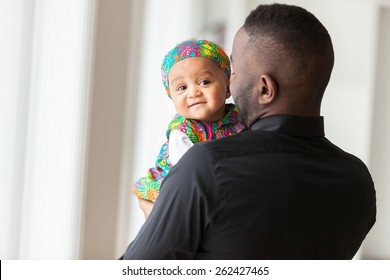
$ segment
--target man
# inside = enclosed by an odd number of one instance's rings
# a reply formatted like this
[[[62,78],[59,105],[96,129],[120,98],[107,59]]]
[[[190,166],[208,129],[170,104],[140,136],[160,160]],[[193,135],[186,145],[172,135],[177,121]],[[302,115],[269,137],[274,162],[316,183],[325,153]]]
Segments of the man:
[[[136,238],[130,245],[124,255],[124,259],[352,259],[375,221],[376,209],[375,191],[371,177],[365,165],[357,158],[343,151],[328,141],[324,136],[323,119],[320,115],[321,99],[330,78],[334,60],[332,42],[326,29],[312,14],[296,6],[274,4],[258,6],[247,18],[243,27],[237,32],[233,44],[232,57],[233,72],[230,87],[231,93],[239,109],[243,123],[250,129],[240,134],[215,141],[196,145],[187,152],[165,179],[153,210]]]

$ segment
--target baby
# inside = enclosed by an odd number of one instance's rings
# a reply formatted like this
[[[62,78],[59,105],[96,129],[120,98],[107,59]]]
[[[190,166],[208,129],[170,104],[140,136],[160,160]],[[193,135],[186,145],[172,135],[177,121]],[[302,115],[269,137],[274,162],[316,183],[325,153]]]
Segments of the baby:
[[[176,164],[184,153],[195,143],[217,139],[236,134],[244,129],[244,125],[238,121],[238,111],[234,104],[225,104],[226,99],[230,97],[229,82],[231,71],[229,58],[219,46],[210,41],[193,39],[179,43],[166,55],[161,66],[163,83],[167,94],[172,99],[177,113],[168,126],[166,143],[164,143],[156,160],[156,166],[149,169],[147,176],[140,179],[135,183],[134,191],[139,198],[154,202],[159,194],[161,182],[166,176],[172,166]]]

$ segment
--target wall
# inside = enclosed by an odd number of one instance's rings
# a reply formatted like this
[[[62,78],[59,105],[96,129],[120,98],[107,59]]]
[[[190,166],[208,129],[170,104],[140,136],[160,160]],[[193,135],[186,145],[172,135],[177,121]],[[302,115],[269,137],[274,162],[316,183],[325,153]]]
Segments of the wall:
[[[84,221],[83,242],[81,259],[114,259],[120,256],[116,251],[117,241],[118,217],[120,213],[119,207],[121,195],[122,158],[129,155],[124,153],[125,124],[129,124],[126,120],[127,99],[132,96],[128,91],[128,69],[130,53],[135,50],[130,49],[132,2],[125,0],[121,0],[114,3],[107,1],[98,1],[98,9],[96,23],[96,32],[93,81],[91,99],[91,111],[89,129],[89,145],[87,164],[87,174],[84,209]],[[123,232],[128,233],[124,227]],[[129,195],[129,191],[125,195]]]
[[[390,90],[390,81],[388,77],[390,70],[390,35],[389,31],[390,21],[390,6],[382,6],[379,16],[378,45],[376,55],[375,97],[371,137],[371,143],[370,166],[376,187],[377,195],[377,221],[372,231],[368,236],[363,248],[363,257],[367,259],[390,259],[390,242],[389,238],[390,234],[390,192],[389,188],[390,178],[389,172],[390,160],[390,125],[388,121],[390,120],[390,98],[389,94]]]

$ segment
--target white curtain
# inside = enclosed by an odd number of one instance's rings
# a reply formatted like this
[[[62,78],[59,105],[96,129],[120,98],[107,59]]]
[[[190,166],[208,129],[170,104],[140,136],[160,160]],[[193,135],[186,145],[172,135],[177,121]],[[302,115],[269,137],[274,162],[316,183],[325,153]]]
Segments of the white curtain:
[[[88,116],[89,84],[95,8],[94,0],[15,0],[11,1],[0,0],[0,33],[1,37],[0,52],[0,91],[1,95],[0,112],[0,185],[1,189],[0,204],[0,259],[78,259],[80,245],[83,190],[83,174]]]

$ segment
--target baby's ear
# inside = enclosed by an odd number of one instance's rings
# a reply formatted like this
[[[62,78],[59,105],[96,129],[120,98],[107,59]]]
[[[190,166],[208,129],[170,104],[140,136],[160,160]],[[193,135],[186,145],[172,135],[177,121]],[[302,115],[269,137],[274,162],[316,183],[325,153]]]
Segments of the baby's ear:
[[[228,84],[226,94],[226,98],[227,100],[230,96],[231,97],[230,87]]]

